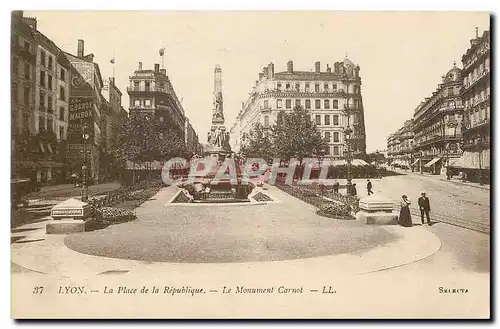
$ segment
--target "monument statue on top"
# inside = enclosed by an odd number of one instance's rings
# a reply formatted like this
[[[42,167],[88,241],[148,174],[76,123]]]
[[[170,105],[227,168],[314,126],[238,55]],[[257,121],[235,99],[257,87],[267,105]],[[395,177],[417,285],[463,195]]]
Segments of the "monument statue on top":
[[[231,151],[229,143],[229,132],[226,131],[223,108],[222,85],[222,71],[219,65],[216,65],[214,72],[214,89],[213,96],[214,96],[211,131],[208,134],[208,147],[207,152],[211,155],[220,159],[223,159],[231,154]]]

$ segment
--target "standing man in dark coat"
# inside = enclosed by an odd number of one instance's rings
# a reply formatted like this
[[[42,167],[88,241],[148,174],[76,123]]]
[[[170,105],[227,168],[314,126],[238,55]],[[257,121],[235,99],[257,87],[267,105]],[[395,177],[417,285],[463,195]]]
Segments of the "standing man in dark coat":
[[[424,223],[424,213],[427,219],[427,224],[430,225],[430,218],[429,214],[430,210],[430,204],[428,196],[427,198],[425,192],[421,192],[421,197],[419,197],[418,202],[421,214],[421,218],[422,226]]]
[[[333,190],[335,194],[338,194],[339,190],[339,183],[337,180],[333,185]]]
[[[372,188],[372,184],[369,178],[367,181],[367,190],[368,196],[372,194],[373,194]]]

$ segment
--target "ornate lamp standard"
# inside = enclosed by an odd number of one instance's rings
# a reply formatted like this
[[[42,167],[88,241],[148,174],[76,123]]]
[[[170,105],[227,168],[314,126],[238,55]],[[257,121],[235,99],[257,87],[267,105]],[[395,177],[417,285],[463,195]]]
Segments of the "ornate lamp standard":
[[[82,181],[81,198],[82,202],[88,202],[88,194],[87,179],[86,174],[87,176],[86,155],[86,142],[90,139],[89,128],[86,122],[83,126],[82,130],[83,150],[83,155],[82,176]]]
[[[350,127],[350,117],[351,111],[349,103],[349,83],[347,80],[347,76],[345,73],[343,77],[346,85],[346,99],[344,107],[344,112],[347,117],[347,126],[344,131],[346,146],[346,154],[345,156],[347,164],[347,194],[349,194],[351,190],[352,181],[351,172],[352,154],[351,147],[351,135],[353,131]]]

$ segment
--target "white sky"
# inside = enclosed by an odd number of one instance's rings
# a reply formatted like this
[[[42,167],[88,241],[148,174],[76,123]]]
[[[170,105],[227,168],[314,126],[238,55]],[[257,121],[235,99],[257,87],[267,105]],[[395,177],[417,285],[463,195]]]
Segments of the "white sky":
[[[128,78],[137,67],[139,61],[143,62],[143,68],[153,69],[154,63],[161,63],[158,51],[163,45],[166,49],[165,65],[179,99],[183,98],[185,111],[204,144],[210,126],[213,84],[213,70],[216,63],[221,65],[223,72],[223,91],[226,126],[230,127],[264,65],[275,62],[275,72],[285,70],[287,60],[293,60],[295,70],[313,70],[315,61],[321,61],[322,70],[345,57],[346,48],[351,60],[360,66],[367,138],[367,152],[385,148],[387,136],[398,129],[406,119],[411,117],[416,106],[434,91],[444,74],[453,66],[453,60],[461,67],[461,57],[468,47],[477,26],[481,35],[489,26],[489,16],[485,13],[374,13],[322,12],[143,12],[105,11],[83,12],[44,11],[26,12],[24,16],[35,16],[38,20],[38,29],[64,50],[76,54],[77,39],[85,39],[85,54],[93,53],[104,78],[112,75],[111,58],[116,57],[115,73],[117,84],[124,94],[123,105],[128,109],[128,98],[125,87],[129,85]]]

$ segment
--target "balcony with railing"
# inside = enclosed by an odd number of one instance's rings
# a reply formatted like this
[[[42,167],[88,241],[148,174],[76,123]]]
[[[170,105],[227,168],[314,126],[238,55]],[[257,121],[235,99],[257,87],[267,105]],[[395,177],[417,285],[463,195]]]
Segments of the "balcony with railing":
[[[484,78],[484,77],[489,76],[490,70],[490,69],[491,68],[487,67],[470,81],[466,82],[468,83],[464,85],[461,91],[462,94],[468,91],[469,90],[480,81]]]
[[[167,93],[167,92],[166,88],[157,87],[153,87],[135,86],[129,87],[131,86],[127,87],[127,92],[132,93],[152,93],[154,92]]]

